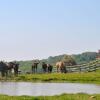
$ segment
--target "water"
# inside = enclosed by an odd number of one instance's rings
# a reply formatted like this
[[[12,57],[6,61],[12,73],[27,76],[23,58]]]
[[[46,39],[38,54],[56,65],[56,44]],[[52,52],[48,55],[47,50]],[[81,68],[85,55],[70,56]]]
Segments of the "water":
[[[100,85],[86,84],[70,83],[39,83],[23,82],[0,82],[0,94],[12,95],[16,95],[18,96],[22,95],[35,96],[47,96],[58,95],[64,93],[80,93],[95,94],[100,94]]]

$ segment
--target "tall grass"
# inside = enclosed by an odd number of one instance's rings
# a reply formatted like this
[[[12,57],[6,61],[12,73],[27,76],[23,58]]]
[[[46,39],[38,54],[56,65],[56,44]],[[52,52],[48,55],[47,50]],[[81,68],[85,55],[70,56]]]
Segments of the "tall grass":
[[[41,96],[37,97],[27,96],[12,96],[0,95],[0,100],[100,100],[100,94],[95,95],[81,94],[61,94],[63,95],[49,96]]]
[[[60,73],[44,74],[30,74],[20,75],[17,77],[13,77],[5,79],[0,78],[0,80],[2,80],[7,81],[5,80],[10,81],[23,81],[27,82],[25,81],[32,82],[71,82],[86,83],[91,83],[100,84],[100,71],[96,71],[98,72],[94,72],[80,73],[68,73],[64,74]]]

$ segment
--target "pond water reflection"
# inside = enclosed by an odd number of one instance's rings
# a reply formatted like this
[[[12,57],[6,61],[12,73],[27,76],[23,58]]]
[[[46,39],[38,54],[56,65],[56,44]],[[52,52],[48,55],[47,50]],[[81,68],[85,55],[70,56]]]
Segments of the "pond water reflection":
[[[96,94],[100,94],[100,87],[99,85],[87,84],[71,83],[39,83],[23,82],[0,82],[0,94],[15,95],[19,96],[22,95],[37,96],[45,96],[43,95],[47,96],[58,95],[64,93],[81,93]]]

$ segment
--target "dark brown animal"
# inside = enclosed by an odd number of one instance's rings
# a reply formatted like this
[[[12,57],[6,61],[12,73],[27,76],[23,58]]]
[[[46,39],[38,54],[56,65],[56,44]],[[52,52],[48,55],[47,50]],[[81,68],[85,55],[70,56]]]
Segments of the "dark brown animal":
[[[8,71],[7,68],[6,62],[5,64],[2,60],[0,63],[0,69],[1,75],[2,77],[7,76],[8,73],[6,72]]]
[[[12,70],[14,70],[14,75],[17,76],[18,74],[18,66],[20,65],[14,62],[12,62],[6,63],[1,61],[0,64],[0,71],[2,76],[11,76],[12,74]]]
[[[47,64],[47,69],[48,73],[51,73],[53,68],[54,67],[50,64]]]
[[[33,60],[32,69],[32,73],[37,73],[37,69],[39,62],[39,60]]]
[[[44,62],[42,62],[42,65],[43,73],[46,73],[47,71],[47,64]]]
[[[7,65],[8,74],[11,76],[12,75],[12,71],[14,71],[14,75],[17,76],[18,76],[18,74],[19,64],[15,62],[9,62]]]

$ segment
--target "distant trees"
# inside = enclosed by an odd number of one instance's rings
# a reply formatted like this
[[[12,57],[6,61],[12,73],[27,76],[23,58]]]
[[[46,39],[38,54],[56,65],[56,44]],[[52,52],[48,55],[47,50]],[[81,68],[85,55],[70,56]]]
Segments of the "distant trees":
[[[67,55],[63,55],[65,56],[62,58],[62,60],[67,66],[76,65],[76,61],[74,60],[72,56]]]
[[[55,66],[56,62],[60,61],[64,61],[69,65],[73,64],[72,65],[78,64],[87,63],[91,61],[96,59],[98,54],[97,52],[83,52],[85,53],[74,55],[67,55],[65,54],[52,57],[53,56],[48,57],[48,59],[44,59],[40,61],[39,67],[38,71],[41,71],[41,62],[44,62]],[[22,61],[18,62],[20,65],[20,69],[24,71],[27,71],[31,69],[32,61]]]
[[[52,57],[53,56],[48,57],[47,62],[48,63],[54,65],[55,65],[56,62],[61,61],[64,56],[65,55],[58,55],[60,56],[56,56]]]
[[[97,55],[97,52],[85,52],[81,54],[71,55],[67,55],[65,54],[57,56],[51,57],[53,56],[48,57],[48,59],[46,59],[47,63],[49,63],[55,65],[56,62],[64,60],[64,59],[68,61],[66,62],[71,62],[72,66],[73,65],[77,63],[78,64],[87,63],[91,61],[96,59]]]
[[[95,52],[83,52],[85,53],[74,55],[72,55],[75,60],[78,64],[86,63],[96,59],[97,55],[97,53]]]

